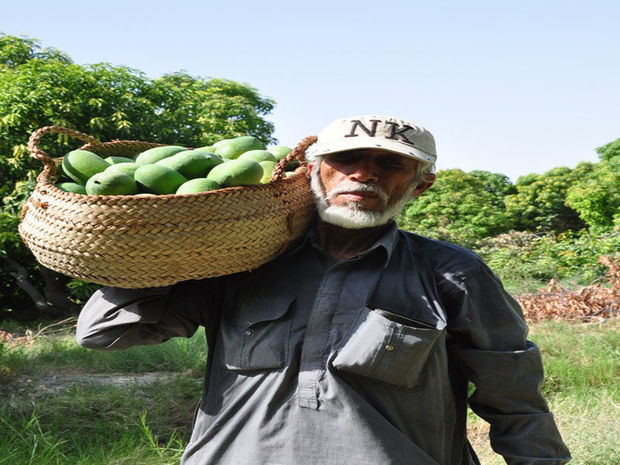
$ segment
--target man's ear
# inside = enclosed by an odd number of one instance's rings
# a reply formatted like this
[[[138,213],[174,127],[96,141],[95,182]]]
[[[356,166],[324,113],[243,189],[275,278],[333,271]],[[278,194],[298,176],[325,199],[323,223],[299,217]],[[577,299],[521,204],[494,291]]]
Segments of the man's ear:
[[[436,174],[428,173],[430,174],[426,174],[424,181],[420,182],[413,192],[412,195],[414,198],[420,195],[432,186],[436,178]]]
[[[308,180],[309,178],[310,180],[312,171],[314,164],[314,162],[309,162],[307,165],[306,176]]]

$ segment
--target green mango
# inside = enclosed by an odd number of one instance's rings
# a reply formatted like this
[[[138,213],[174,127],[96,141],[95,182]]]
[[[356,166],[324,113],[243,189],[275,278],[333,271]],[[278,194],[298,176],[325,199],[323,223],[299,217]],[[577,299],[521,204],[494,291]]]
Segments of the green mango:
[[[223,163],[223,160],[217,155],[204,151],[196,149],[179,152],[172,156],[161,160],[156,163],[158,165],[166,166],[175,170],[182,174],[185,178],[190,179],[205,177],[210,170],[215,166]]]
[[[214,181],[223,187],[227,187],[259,184],[263,174],[263,167],[257,162],[252,160],[242,159],[237,159],[218,165],[211,170],[206,178]]]
[[[179,152],[187,150],[185,147],[170,145],[168,146],[154,147],[143,152],[137,155],[135,162],[141,165],[151,164],[168,157],[173,155]]]
[[[216,149],[221,146],[227,143],[233,139],[223,139],[214,143],[211,147],[212,147],[215,149]]]
[[[261,161],[259,163],[263,169],[263,176],[260,181],[261,184],[265,184],[269,182],[270,182],[276,163],[277,162],[269,161]]]
[[[258,162],[267,161],[271,161],[275,162],[277,161],[274,155],[268,151],[264,150],[252,150],[245,152],[238,157],[238,159],[248,159],[253,160]]]
[[[126,162],[114,164],[108,167],[104,172],[115,171],[119,171],[129,175],[133,177],[136,170],[140,165],[134,162]]]
[[[261,141],[252,136],[242,136],[224,141],[220,145],[214,144],[216,147],[215,154],[228,158],[235,159],[244,153],[250,150],[264,150],[265,148]]]
[[[271,146],[273,147],[268,147],[266,150],[273,154],[275,157],[277,161],[278,161],[286,156],[291,150],[291,148],[284,146]]]
[[[132,158],[125,157],[119,156],[109,156],[104,159],[105,161],[111,165],[121,163],[134,163],[134,159]]]
[[[168,167],[156,164],[146,164],[138,167],[134,174],[134,178],[141,191],[160,195],[171,194],[175,193],[180,186],[188,180],[185,177],[175,170]]]
[[[64,173],[77,183],[84,185],[90,177],[97,173],[104,171],[108,167],[110,166],[105,160],[98,155],[89,151],[79,149],[70,152],[65,155],[62,160],[62,169]]]
[[[86,192],[85,187],[81,184],[75,182],[71,182],[67,181],[68,182],[59,182],[56,186],[57,188],[66,192],[69,192],[79,194],[86,194]]]
[[[188,194],[204,192],[220,189],[221,187],[218,183],[212,180],[204,178],[196,178],[188,181],[183,184],[177,189],[176,194]]]
[[[130,175],[117,171],[106,171],[93,175],[87,182],[85,187],[87,195],[132,195],[137,193],[138,189],[135,181]]]

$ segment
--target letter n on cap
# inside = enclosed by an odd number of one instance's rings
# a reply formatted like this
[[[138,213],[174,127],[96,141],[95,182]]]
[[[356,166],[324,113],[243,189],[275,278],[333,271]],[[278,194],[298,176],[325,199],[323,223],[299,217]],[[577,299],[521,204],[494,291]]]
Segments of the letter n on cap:
[[[369,137],[375,137],[376,132],[377,128],[377,124],[382,120],[374,120],[370,120],[371,124],[371,128],[369,129],[359,120],[351,120],[352,126],[351,124],[350,132],[343,137],[357,137],[356,130],[359,126]]]

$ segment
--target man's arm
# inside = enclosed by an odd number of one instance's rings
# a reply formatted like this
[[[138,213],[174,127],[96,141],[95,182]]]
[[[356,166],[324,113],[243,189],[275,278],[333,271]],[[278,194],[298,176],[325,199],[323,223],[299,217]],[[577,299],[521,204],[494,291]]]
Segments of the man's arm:
[[[454,335],[451,342],[451,352],[460,363],[466,376],[476,387],[469,400],[472,410],[491,424],[490,437],[492,448],[503,457],[509,465],[559,465],[569,462],[570,454],[563,442],[540,389],[544,376],[541,355],[538,347],[527,339],[527,328],[518,303],[505,292],[499,280],[483,263],[474,272],[448,276],[441,286],[447,291],[448,306],[452,311],[448,330]]]
[[[100,350],[121,350],[137,345],[146,345],[162,343],[173,337],[191,337],[199,325],[207,325],[209,303],[213,304],[214,292],[209,292],[213,286],[205,281],[187,281],[173,286],[142,289],[124,289],[109,287],[96,291],[83,308],[78,319],[76,337],[79,344],[88,348]]]

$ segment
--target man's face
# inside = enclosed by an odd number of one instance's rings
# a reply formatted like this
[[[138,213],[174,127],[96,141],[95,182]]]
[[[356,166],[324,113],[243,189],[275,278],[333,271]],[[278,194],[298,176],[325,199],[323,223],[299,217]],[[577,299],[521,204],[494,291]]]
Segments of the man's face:
[[[387,222],[397,215],[412,197],[415,187],[412,183],[416,175],[417,161],[413,159],[396,154],[376,149],[364,149],[333,154],[325,157],[316,168],[312,162],[308,167],[312,177],[312,188],[317,200],[319,212],[324,221],[348,228],[360,228],[376,226]]]

